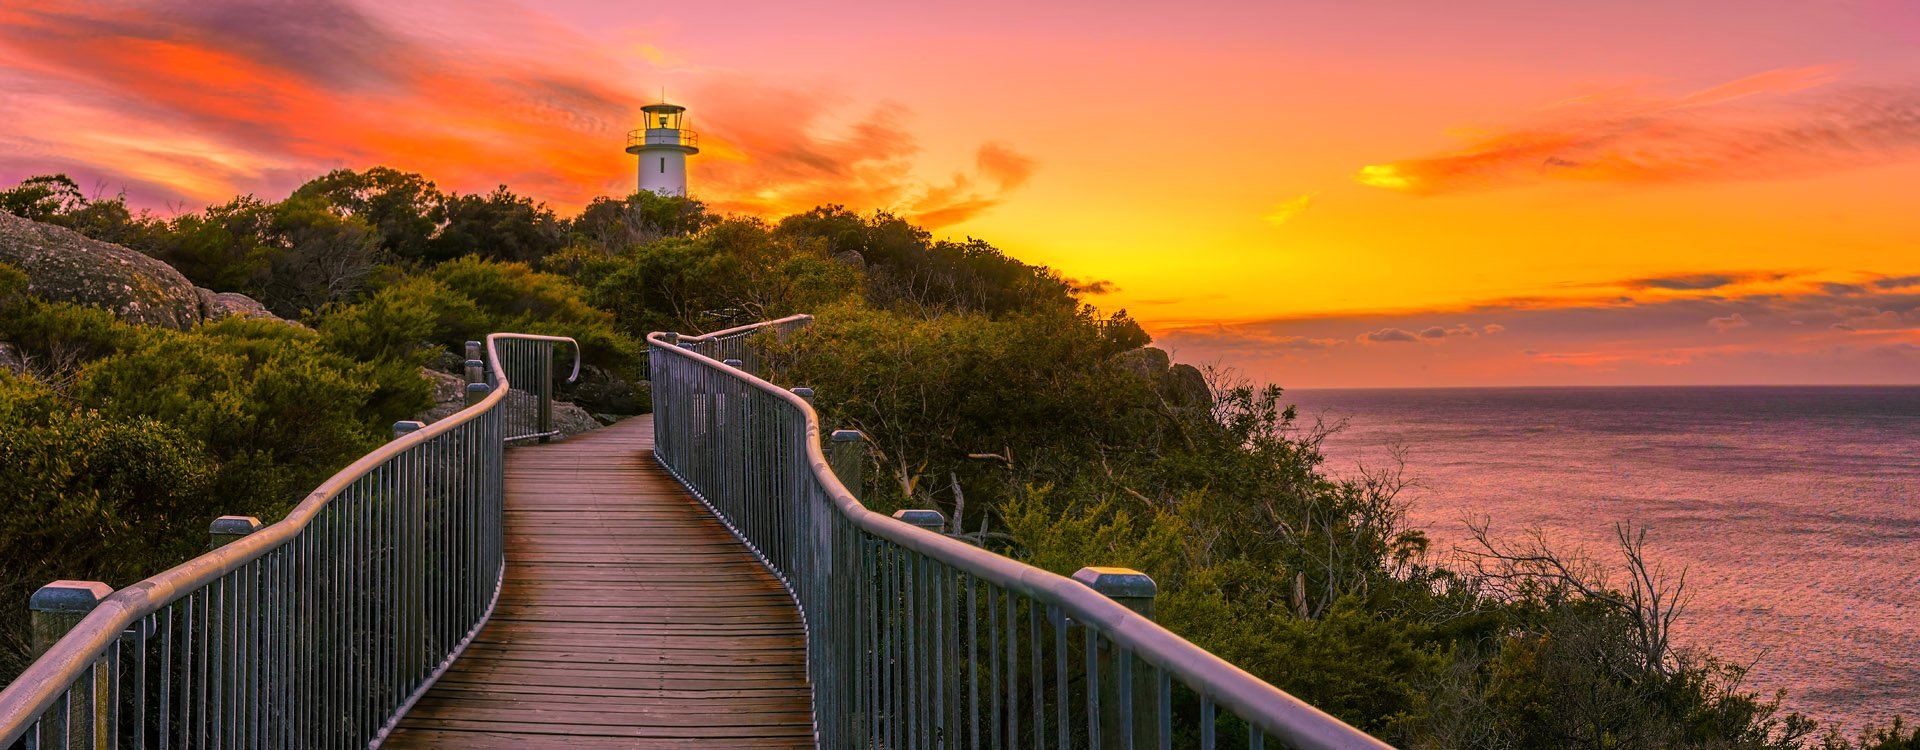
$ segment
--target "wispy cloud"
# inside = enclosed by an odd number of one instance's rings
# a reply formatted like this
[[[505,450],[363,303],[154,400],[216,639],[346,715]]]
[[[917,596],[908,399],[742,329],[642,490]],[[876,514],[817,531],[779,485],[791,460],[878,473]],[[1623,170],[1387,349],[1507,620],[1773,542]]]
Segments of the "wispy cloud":
[[[1741,275],[1731,274],[1691,274],[1673,276],[1636,279],[1625,282],[1623,286],[1636,289],[1701,290],[1715,289],[1733,284],[1746,278]]]
[[[1393,327],[1360,333],[1355,340],[1365,343],[1417,343],[1420,339],[1414,334],[1401,328]]]
[[[1317,192],[1305,194],[1280,202],[1263,217],[1265,221],[1275,225],[1284,224],[1308,208],[1318,194]]]
[[[1554,108],[1534,122],[1496,129],[1462,148],[1442,154],[1365,166],[1354,177],[1369,186],[1425,195],[1434,195],[1557,181],[1650,182],[1689,182],[1760,179],[1876,164],[1920,157],[1920,86],[1845,86],[1832,83],[1838,72],[1824,67],[1771,71],[1690,94],[1660,98],[1602,97]]]
[[[1231,361],[1290,386],[1683,382],[1751,382],[1758,376],[1778,382],[1920,382],[1920,285],[1880,284],[1905,277],[1855,275],[1849,283],[1806,274],[1739,272],[1724,275],[1752,280],[1729,283],[1648,284],[1642,277],[1595,285],[1585,297],[1504,299],[1452,309],[1338,314],[1171,328],[1154,332],[1159,341],[1190,359]],[[1361,346],[1300,347],[1288,343],[1315,340],[1355,342]]]
[[[704,149],[690,164],[695,192],[726,210],[776,214],[830,203],[907,213],[937,224],[963,220],[1000,202],[1033,174],[1034,162],[1004,143],[983,144],[971,172],[939,186],[920,178],[908,112],[882,102],[848,127],[827,127],[826,110],[851,106],[829,91],[777,87],[685,64],[652,42],[618,47],[583,36],[523,7],[493,0],[480,11],[362,5],[346,0],[214,0],[185,4],[145,0],[101,5],[25,0],[0,5],[0,160],[0,176],[59,170],[149,193],[146,203],[219,201],[238,193],[277,194],[329,168],[386,164],[426,174],[452,190],[477,191],[499,184],[565,205],[632,189],[631,158],[618,153],[641,105],[651,100],[673,64]]]
[[[1749,326],[1749,321],[1740,313],[1736,312],[1725,316],[1719,316],[1708,319],[1708,325],[1718,331],[1724,333],[1728,331]]]
[[[1103,279],[1085,279],[1067,278],[1066,282],[1074,291],[1083,295],[1094,296],[1106,295],[1119,291],[1119,287],[1112,281]]]

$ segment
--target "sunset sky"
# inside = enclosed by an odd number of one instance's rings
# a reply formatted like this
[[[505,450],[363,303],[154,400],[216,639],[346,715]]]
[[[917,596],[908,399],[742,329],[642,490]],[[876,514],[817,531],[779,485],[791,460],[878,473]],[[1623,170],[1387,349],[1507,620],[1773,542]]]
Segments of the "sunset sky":
[[[942,235],[979,237],[1091,286],[1100,307],[1129,310],[1184,362],[1228,365],[1290,387],[1548,384],[1920,383],[1920,9],[1906,2],[1523,2],[1218,3],[976,2],[936,10],[913,3],[646,3],[570,0],[360,5],[346,0],[51,3],[0,1],[0,184],[55,170],[164,214],[249,192],[275,199],[326,169],[384,164],[426,174],[448,190],[482,191],[502,182],[568,212],[595,195],[629,192],[634,178],[622,135],[660,92],[686,107],[704,149],[689,162],[694,194],[723,210],[774,216],[828,202],[913,215]]]

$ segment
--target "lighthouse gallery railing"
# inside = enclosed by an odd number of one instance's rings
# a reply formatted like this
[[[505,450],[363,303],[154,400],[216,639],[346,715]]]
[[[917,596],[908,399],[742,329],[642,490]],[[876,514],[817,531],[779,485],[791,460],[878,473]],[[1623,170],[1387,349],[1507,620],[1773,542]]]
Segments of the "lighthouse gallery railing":
[[[487,337],[489,375],[484,398],[453,415],[397,438],[335,474],[275,524],[109,595],[0,694],[0,748],[24,739],[29,747],[250,747],[357,748],[376,743],[460,653],[490,615],[503,576],[503,444],[546,436],[555,344],[573,345],[577,376],[579,347],[571,338],[500,333]]]
[[[1221,727],[1243,727],[1215,716],[1222,709],[1244,721],[1245,745],[1258,748],[1269,737],[1298,748],[1383,748],[1387,746],[1201,649],[1085,585],[869,510],[838,480],[822,450],[818,415],[806,400],[750,374],[750,337],[768,330],[784,335],[811,321],[805,315],[700,336],[649,336],[657,457],[780,576],[803,612],[816,727],[822,747],[1214,747]]]

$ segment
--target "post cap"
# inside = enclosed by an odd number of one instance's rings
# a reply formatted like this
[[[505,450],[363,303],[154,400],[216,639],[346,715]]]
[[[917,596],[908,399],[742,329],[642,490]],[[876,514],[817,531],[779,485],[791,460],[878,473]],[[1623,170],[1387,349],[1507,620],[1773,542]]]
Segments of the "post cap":
[[[1117,567],[1097,567],[1091,566],[1082,568],[1073,574],[1073,579],[1110,598],[1117,599],[1150,600],[1158,594],[1157,584],[1148,575],[1132,569]]]
[[[815,390],[810,387],[801,386],[790,389],[795,395],[810,402],[815,398]]]
[[[731,368],[739,369],[744,366],[744,361],[737,359],[728,359],[723,360],[723,364]]]
[[[217,518],[210,524],[209,533],[214,535],[235,536],[244,536],[258,531],[264,527],[261,521],[257,518],[249,516],[222,516]]]
[[[92,581],[57,580],[43,586],[31,595],[29,603],[30,610],[40,612],[75,614],[83,614],[91,611],[103,600],[114,592],[112,587],[102,582]]]
[[[465,392],[470,395],[474,394],[478,394],[482,396],[491,392],[492,386],[486,383],[468,383],[465,388]]]
[[[485,368],[485,362],[478,359],[469,359],[464,361],[464,366],[470,368]]]
[[[677,342],[678,346],[684,349],[691,350],[695,349],[695,344],[691,342]]]
[[[392,429],[392,434],[396,438],[406,435],[424,428],[425,424],[419,421],[405,420],[394,422]]]
[[[470,349],[476,349],[483,346],[483,342],[475,340],[469,340],[464,342],[466,347]]]
[[[830,442],[862,442],[866,439],[863,433],[857,430],[834,430],[829,437]]]
[[[891,517],[920,528],[936,531],[943,529],[946,523],[946,518],[940,511],[927,509],[903,509],[894,512]]]

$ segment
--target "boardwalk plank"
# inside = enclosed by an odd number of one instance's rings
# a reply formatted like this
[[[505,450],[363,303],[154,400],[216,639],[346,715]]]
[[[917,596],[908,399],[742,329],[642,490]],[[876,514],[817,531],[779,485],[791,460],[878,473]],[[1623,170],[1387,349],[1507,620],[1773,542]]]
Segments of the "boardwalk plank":
[[[732,747],[807,747],[813,742],[803,632],[790,598],[766,569],[651,459],[652,421],[641,417],[550,445],[518,447],[507,454],[506,583],[491,620],[461,657],[400,723],[384,748],[453,747],[491,748],[560,746],[594,748]]]

